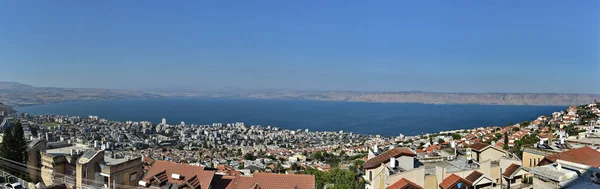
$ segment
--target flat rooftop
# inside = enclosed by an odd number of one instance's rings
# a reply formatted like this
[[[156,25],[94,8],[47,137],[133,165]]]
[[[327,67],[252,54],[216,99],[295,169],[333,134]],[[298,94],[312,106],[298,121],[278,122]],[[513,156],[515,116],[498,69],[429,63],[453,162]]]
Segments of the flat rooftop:
[[[584,138],[580,139],[567,139],[566,141],[574,147],[576,148],[578,147],[589,146],[595,148],[600,147],[600,138]]]
[[[562,169],[558,170],[554,164],[550,164],[550,165],[541,166],[541,167],[532,168],[530,172],[530,173],[534,173],[536,175],[540,176],[556,181],[560,182],[572,179],[573,178],[578,176],[577,171],[575,170],[570,169],[563,166]]]
[[[434,162],[427,162],[422,164],[425,166],[425,170],[426,174],[431,175],[435,175],[435,168],[438,167],[443,167],[447,170],[446,171],[451,173],[460,171],[476,169],[480,167],[477,164],[473,163],[468,163],[466,157],[464,156],[458,156],[456,159],[448,161]]]
[[[128,161],[132,159],[133,158],[117,158],[119,159],[112,158],[109,156],[104,156],[104,160],[106,165],[117,165]]]
[[[72,146],[63,147],[59,148],[51,149],[46,150],[46,153],[50,155],[56,156],[69,155],[73,149],[74,150],[76,151],[78,150],[85,151],[91,148],[84,146],[74,145]]]

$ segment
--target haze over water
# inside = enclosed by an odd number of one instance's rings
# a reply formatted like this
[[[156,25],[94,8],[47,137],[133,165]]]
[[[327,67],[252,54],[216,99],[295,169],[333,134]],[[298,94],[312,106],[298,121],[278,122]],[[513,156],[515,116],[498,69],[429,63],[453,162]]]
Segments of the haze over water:
[[[486,126],[501,126],[522,121],[535,119],[538,115],[548,115],[555,111],[564,110],[565,106],[529,106],[477,105],[439,105],[395,103],[375,103],[287,100],[223,99],[147,99],[141,100],[78,101],[17,108],[21,112],[28,112],[34,114],[57,114],[73,116],[81,116],[96,115],[106,119],[120,121],[150,121],[154,123],[160,123],[161,118],[166,117],[169,124],[179,124],[182,120],[187,124],[210,124],[216,122],[228,123],[235,122],[244,122],[248,125],[274,126],[287,129],[308,129],[312,131],[340,131],[351,132],[363,134],[378,134],[386,136],[394,136],[399,134],[412,135],[448,130]]]

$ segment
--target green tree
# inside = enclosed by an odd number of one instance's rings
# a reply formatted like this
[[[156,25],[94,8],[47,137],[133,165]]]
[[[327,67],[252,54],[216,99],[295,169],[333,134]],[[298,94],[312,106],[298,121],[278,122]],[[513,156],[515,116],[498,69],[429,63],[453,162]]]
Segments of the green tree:
[[[4,158],[6,158],[19,163],[26,164],[28,159],[27,148],[27,143],[25,139],[24,134],[23,128],[20,122],[13,123],[14,128],[6,127],[5,130],[3,140],[0,146],[0,155]],[[13,166],[13,169],[8,169],[6,168],[2,169],[11,173],[16,176],[23,178],[28,179],[27,174],[20,171],[16,171]],[[24,166],[23,169],[27,169]]]
[[[248,153],[246,154],[245,154],[243,158],[246,160],[253,160],[251,161],[256,160],[256,158],[253,154],[249,153]]]
[[[313,153],[313,159],[320,160],[318,161],[323,161],[324,159],[323,155],[321,151],[316,151],[318,152]]]
[[[363,160],[357,159],[359,160],[355,160],[353,163],[354,166],[358,169],[362,170],[362,169],[364,162]]]
[[[16,156],[15,161],[17,161],[26,164],[28,159],[27,146],[27,142],[24,135],[24,131],[21,123],[19,122],[15,124],[13,132],[13,137],[15,141],[15,146],[13,146],[15,150]]]
[[[501,139],[503,135],[500,133],[495,133],[496,141]]]
[[[440,144],[441,144],[445,142],[444,139],[440,138],[438,140],[439,145]]]
[[[356,175],[356,173],[349,170],[342,170],[338,168],[334,168],[328,172],[323,172],[316,169],[307,169],[301,172],[301,174],[306,174],[315,175],[316,188],[323,188],[327,184],[333,184],[334,189],[360,189],[364,188],[364,181],[360,177]]]
[[[296,163],[292,163],[290,167],[291,170],[298,170],[298,165]]]
[[[451,135],[454,140],[457,140],[462,138],[462,136],[460,134],[454,133]]]
[[[6,127],[4,130],[4,134],[2,143],[0,146],[0,155],[5,158],[10,159],[14,159],[14,155],[11,148],[13,146],[15,142],[12,136],[12,130],[14,130],[10,127]]]
[[[504,140],[503,149],[508,150],[509,148],[508,144],[509,140],[508,137],[508,133],[505,133],[504,136]]]

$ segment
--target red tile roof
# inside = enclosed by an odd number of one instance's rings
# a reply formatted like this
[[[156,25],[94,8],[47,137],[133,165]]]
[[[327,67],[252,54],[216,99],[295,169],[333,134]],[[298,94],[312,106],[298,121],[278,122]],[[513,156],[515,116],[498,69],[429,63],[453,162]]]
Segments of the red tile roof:
[[[214,179],[213,180],[212,189],[235,189],[236,179],[240,176],[235,176],[219,175],[215,175]]]
[[[594,167],[600,167],[600,152],[597,151],[587,146],[579,148],[575,149],[573,149],[559,153],[546,156],[544,159],[548,160],[551,162],[556,162],[557,159],[559,159],[571,162],[587,165]]]
[[[236,179],[235,188],[238,189],[249,189],[253,188],[268,189],[315,189],[315,179],[314,175],[292,174],[284,174],[262,173],[256,173],[252,176],[240,176]]]
[[[393,184],[385,188],[388,189],[422,189],[424,188],[410,181],[405,178],[403,178]]]
[[[503,176],[508,177],[509,177],[517,171],[521,166],[513,163],[514,164],[512,164],[508,167],[506,169],[504,173],[503,172]]]
[[[397,158],[398,157],[405,156],[409,156],[413,157],[417,155],[416,154],[410,150],[403,148],[395,148],[390,150],[389,150],[371,159],[370,159],[364,163],[364,168],[367,169],[372,169],[378,167],[383,163],[385,163],[389,162],[390,158],[393,157]]]
[[[425,150],[425,151],[430,152],[434,151],[435,150],[440,150],[441,148],[441,146],[437,145],[432,145],[428,146]]]
[[[478,171],[474,171],[466,177],[464,178],[468,181],[472,183],[473,183],[483,175],[484,174]]]
[[[148,183],[155,178],[159,179],[160,184],[165,181],[171,183],[177,184],[181,186],[188,183],[194,186],[202,187],[206,187],[210,186],[214,175],[214,171],[210,171],[204,170],[204,167],[185,164],[181,164],[172,162],[164,161],[154,161],[154,162],[147,172],[142,180]],[[172,178],[172,174],[177,174],[181,175],[184,179],[178,180]]]
[[[482,143],[475,143],[471,145],[470,144],[470,148],[476,151],[480,151],[489,146],[488,144]]]
[[[451,174],[451,175],[445,178],[439,185],[441,188],[446,189],[452,188],[462,181],[463,185],[470,186],[472,185],[472,183],[454,174]]]

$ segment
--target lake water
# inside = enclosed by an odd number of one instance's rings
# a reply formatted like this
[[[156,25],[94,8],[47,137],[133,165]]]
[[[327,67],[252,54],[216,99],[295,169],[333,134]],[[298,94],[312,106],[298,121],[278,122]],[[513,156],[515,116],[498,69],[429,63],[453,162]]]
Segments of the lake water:
[[[252,124],[265,126],[269,125],[289,129],[308,129],[312,131],[343,131],[365,134],[378,134],[386,136],[394,136],[400,134],[411,135],[448,130],[486,126],[500,126],[534,119],[540,115],[549,115],[553,112],[563,110],[566,106],[535,106],[471,105],[440,105],[397,103],[375,103],[287,100],[224,99],[145,99],[137,100],[77,101],[17,108],[18,112],[27,112],[33,114],[56,114],[74,116],[96,115],[109,120],[126,121],[150,121],[158,124],[164,116],[170,124],[179,124],[182,120],[189,124],[210,124],[216,122],[228,123],[235,122],[245,122],[247,126]]]

